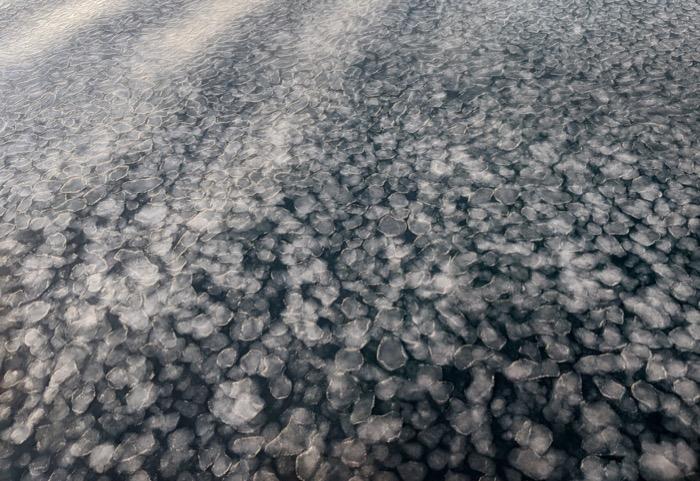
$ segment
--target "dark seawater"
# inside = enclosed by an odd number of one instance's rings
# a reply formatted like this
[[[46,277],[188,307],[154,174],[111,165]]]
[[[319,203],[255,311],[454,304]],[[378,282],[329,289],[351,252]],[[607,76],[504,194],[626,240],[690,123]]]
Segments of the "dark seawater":
[[[528,481],[670,481],[699,479],[700,427],[700,144],[700,4],[694,1],[482,0],[152,0],[0,0],[0,481]]]

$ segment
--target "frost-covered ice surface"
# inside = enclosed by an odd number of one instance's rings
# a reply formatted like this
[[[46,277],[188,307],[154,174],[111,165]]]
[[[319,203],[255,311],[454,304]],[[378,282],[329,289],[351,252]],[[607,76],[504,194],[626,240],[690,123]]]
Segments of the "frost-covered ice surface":
[[[697,480],[700,448],[700,116],[700,3],[680,0],[152,0],[0,0],[0,481],[289,481],[526,481]]]

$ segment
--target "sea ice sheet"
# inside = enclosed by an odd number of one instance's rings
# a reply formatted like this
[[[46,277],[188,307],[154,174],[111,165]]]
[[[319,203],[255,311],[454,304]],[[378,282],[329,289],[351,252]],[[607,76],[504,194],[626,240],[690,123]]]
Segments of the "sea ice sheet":
[[[700,118],[700,3],[691,0],[152,0],[0,0],[0,481],[438,481],[674,481],[699,479],[700,427]]]

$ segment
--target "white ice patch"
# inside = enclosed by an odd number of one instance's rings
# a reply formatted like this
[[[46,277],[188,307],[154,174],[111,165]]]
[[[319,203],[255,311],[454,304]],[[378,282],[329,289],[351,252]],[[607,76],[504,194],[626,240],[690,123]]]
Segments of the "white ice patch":
[[[147,78],[168,73],[184,66],[199,56],[205,55],[208,48],[215,42],[218,37],[231,30],[235,31],[238,24],[249,14],[264,7],[266,0],[206,0],[192,6],[186,14],[161,29],[146,34],[140,39],[134,56],[130,59],[133,76]]]
[[[51,2],[44,8],[38,10],[31,17],[24,20],[0,37],[0,66],[7,66],[11,64],[20,63],[27,59],[43,53],[65,42],[82,29],[90,26],[94,22],[99,19],[116,15],[131,4],[132,0],[69,0],[55,5]]]

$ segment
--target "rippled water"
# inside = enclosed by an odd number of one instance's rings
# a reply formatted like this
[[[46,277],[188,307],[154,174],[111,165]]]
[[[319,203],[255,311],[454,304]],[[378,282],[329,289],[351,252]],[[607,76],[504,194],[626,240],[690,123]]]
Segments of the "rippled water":
[[[196,0],[0,0],[0,480],[432,481],[621,480],[666,481],[697,478],[700,443],[700,193],[700,5],[695,1],[493,0]]]

